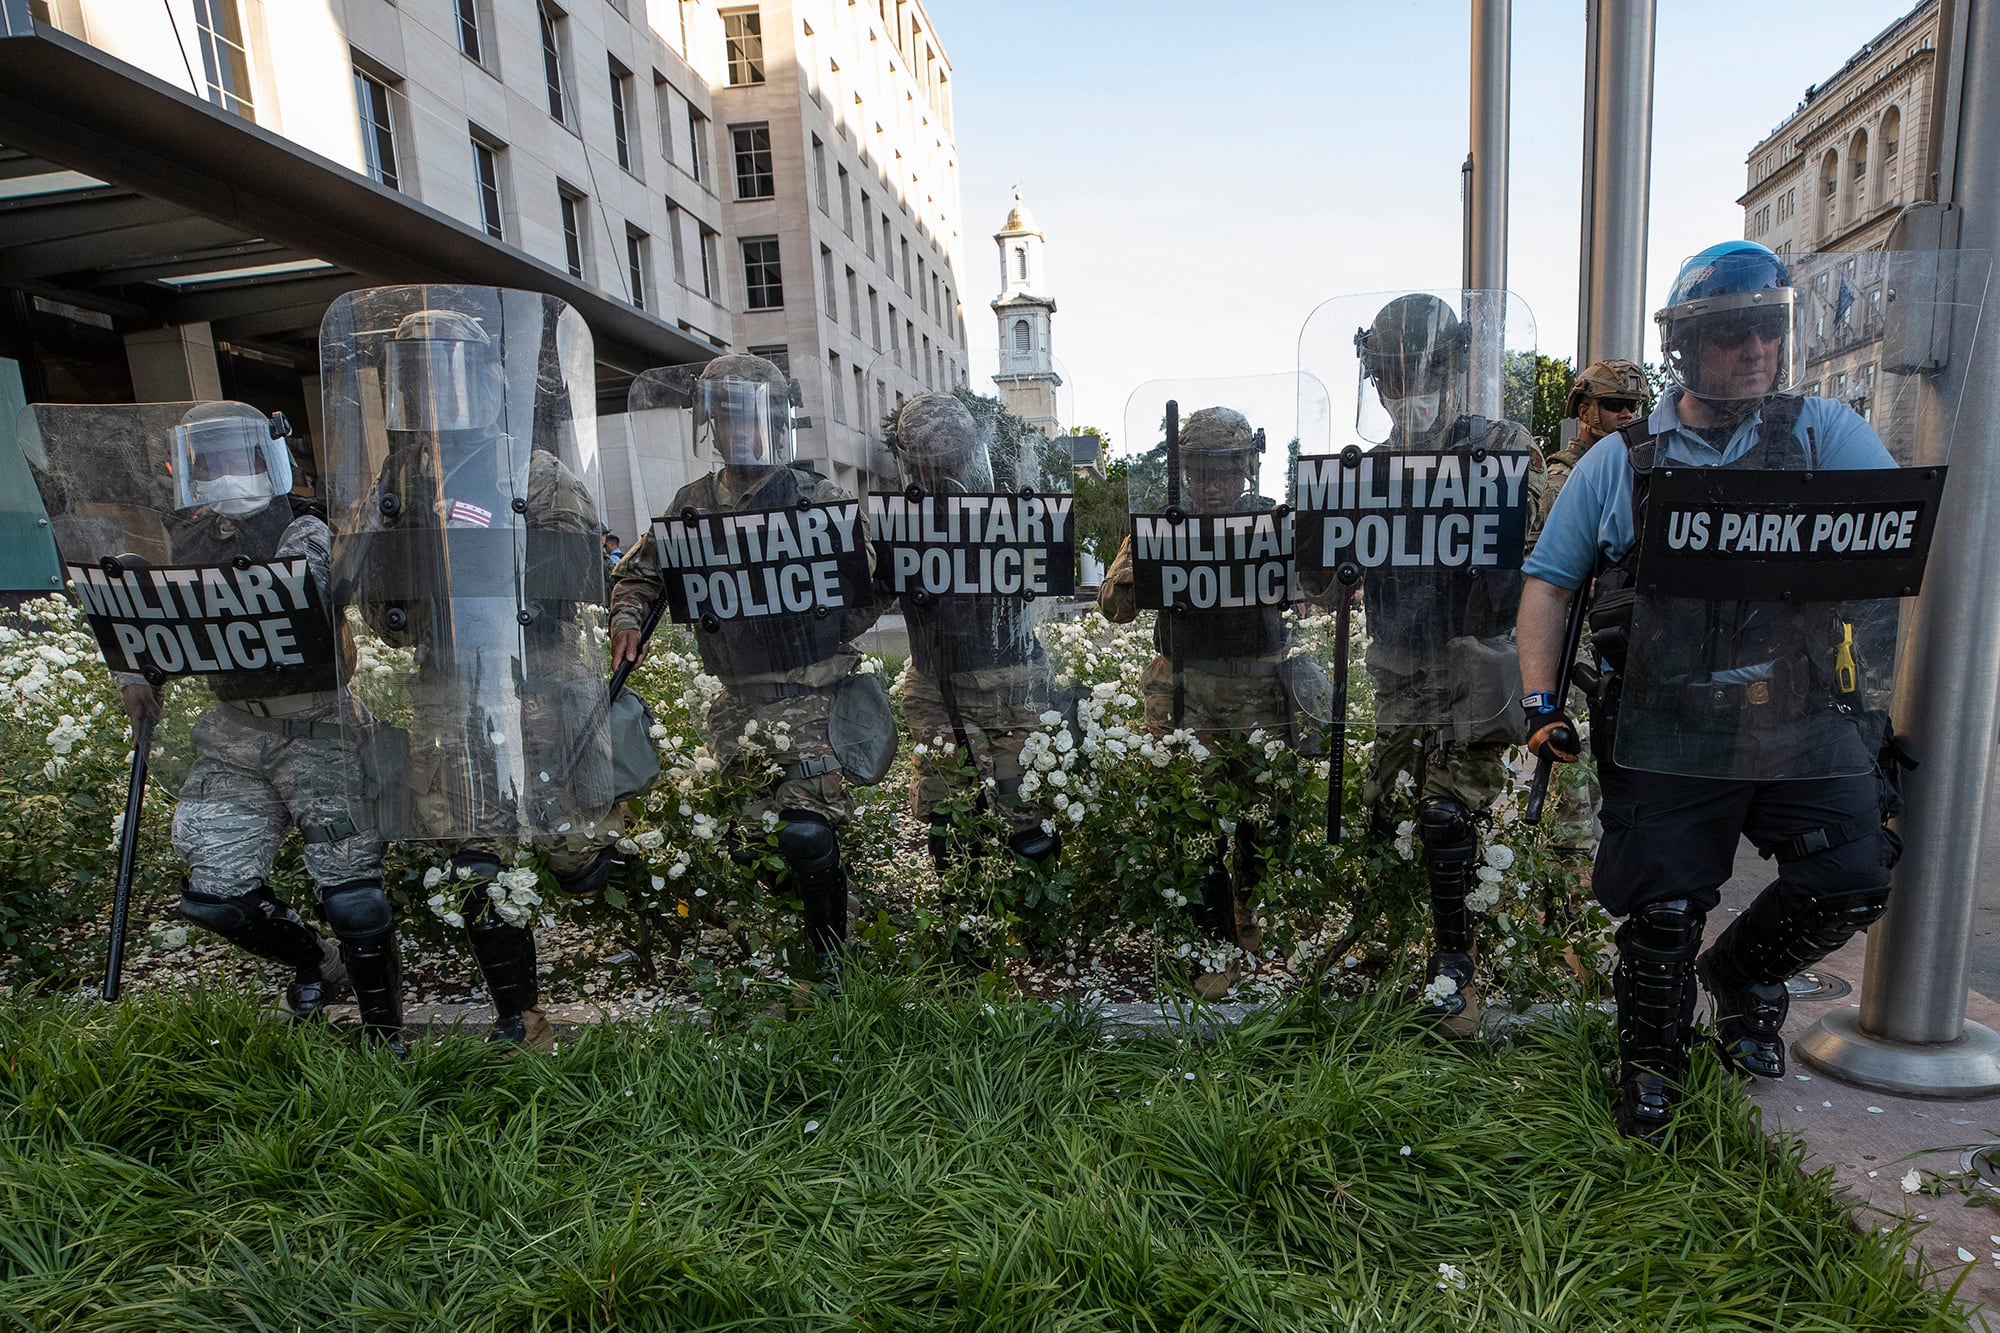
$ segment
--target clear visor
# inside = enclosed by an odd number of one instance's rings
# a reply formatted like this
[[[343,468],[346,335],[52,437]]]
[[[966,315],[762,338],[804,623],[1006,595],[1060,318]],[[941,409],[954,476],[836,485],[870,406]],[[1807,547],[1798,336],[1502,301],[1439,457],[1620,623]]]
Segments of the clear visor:
[[[1663,358],[1670,380],[1702,399],[1741,401],[1789,391],[1800,383],[1801,318],[1814,319],[1814,312],[1802,310],[1791,287],[1687,301],[1659,313]],[[1830,303],[1815,316],[1828,328],[1839,325],[1849,313]]]
[[[1213,513],[1233,511],[1244,498],[1255,493],[1258,468],[1258,454],[1254,449],[1183,454],[1182,461],[1184,492],[1190,513]]]
[[[392,430],[422,432],[462,431],[487,428],[498,420],[502,411],[501,376],[488,346],[469,341],[397,339],[383,343],[386,426]]]
[[[759,381],[716,379],[698,381],[695,402],[695,446],[698,454],[715,458],[728,466],[771,466],[790,462],[792,454],[792,433],[789,400],[771,384]]]
[[[180,424],[170,431],[171,459],[178,507],[188,510],[224,498],[237,501],[273,497],[291,490],[292,480],[289,453],[283,441],[272,437],[268,423],[262,417],[246,416]]]
[[[1410,444],[1430,437],[1447,414],[1456,414],[1448,356],[1375,358],[1365,355],[1361,358],[1360,379],[1355,397],[1355,432],[1369,444],[1382,444],[1397,439]]]

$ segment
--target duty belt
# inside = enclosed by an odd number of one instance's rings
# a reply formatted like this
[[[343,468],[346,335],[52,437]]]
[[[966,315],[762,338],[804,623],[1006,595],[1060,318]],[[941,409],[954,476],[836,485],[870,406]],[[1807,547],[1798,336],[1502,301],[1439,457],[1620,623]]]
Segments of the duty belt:
[[[295,739],[339,739],[346,733],[343,725],[332,717],[304,715],[328,713],[337,708],[340,695],[332,690],[309,694],[284,696],[269,700],[253,699],[225,701],[224,705],[237,713],[236,721],[245,726]]]

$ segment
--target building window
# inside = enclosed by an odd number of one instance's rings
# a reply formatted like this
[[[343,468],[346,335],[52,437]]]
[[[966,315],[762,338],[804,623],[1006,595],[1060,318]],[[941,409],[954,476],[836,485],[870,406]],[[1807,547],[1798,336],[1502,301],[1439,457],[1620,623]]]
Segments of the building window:
[[[385,84],[357,68],[354,75],[365,169],[371,178],[391,189],[400,189],[398,166],[389,89]]]
[[[702,278],[702,295],[712,301],[719,285],[718,268],[718,244],[719,233],[704,224],[700,224],[699,237]]]
[[[561,219],[564,237],[566,265],[570,275],[581,280],[585,276],[586,246],[586,234],[584,218],[585,198],[582,192],[558,181]]]
[[[744,239],[742,246],[746,291],[746,305],[749,310],[768,310],[782,308],[784,304],[779,244],[776,237]]]
[[[829,373],[828,380],[830,411],[835,422],[845,424],[846,414],[844,401],[845,395],[845,386],[841,359],[838,353],[829,353],[828,358]]]
[[[681,210],[669,200],[666,207],[673,273],[676,283],[684,287],[687,283]]]
[[[749,354],[769,361],[789,377],[791,373],[789,362],[789,350],[786,344],[752,346],[747,349]]]
[[[537,11],[545,78],[547,106],[550,116],[559,123],[569,124],[565,109],[566,102],[560,27],[564,20],[553,14],[544,0],[538,0]]]
[[[673,162],[671,105],[672,101],[671,87],[659,72],[654,71],[656,130],[661,157],[669,163]]]
[[[770,135],[768,123],[731,126],[736,195],[739,200],[766,199],[774,197],[775,184]]]
[[[223,109],[250,119],[255,119],[246,50],[236,0],[193,0],[197,41],[202,59],[206,98]]]
[[[691,146],[690,175],[698,183],[705,183],[709,175],[709,145],[708,141],[709,119],[689,104],[688,118]]]
[[[829,247],[821,246],[822,274],[828,318],[836,325],[838,324],[839,307],[836,285],[836,269],[834,257]]]
[[[830,205],[824,146],[822,141],[815,134],[811,140],[815,185],[816,202],[821,212],[830,215]]]
[[[726,42],[728,82],[730,86],[756,85],[765,83],[764,57],[760,16],[756,9],[724,13],[722,17]]]
[[[858,425],[865,425],[864,419],[866,411],[866,385],[864,368],[856,364],[851,370],[853,381],[853,401]]]
[[[894,250],[891,220],[885,215],[881,220],[882,258],[886,275],[890,280],[894,281]]]
[[[917,284],[920,310],[928,315],[931,308],[931,293],[927,286],[926,262],[920,258],[918,262],[918,277]]]
[[[1032,351],[1030,327],[1026,319],[1016,321],[1013,327],[1013,341],[1015,354],[1028,354]]]
[[[901,280],[907,296],[912,291],[911,270],[908,239],[904,238],[900,240],[901,272]]]
[[[871,209],[871,197],[864,189],[860,194],[860,204],[861,226],[864,238],[867,257],[873,259],[876,255],[874,235],[870,225]]]
[[[853,268],[848,267],[845,272],[850,332],[858,339],[861,333],[861,308],[859,294],[860,289],[857,274]]]
[[[462,54],[476,62],[482,62],[482,36],[478,8],[479,0],[454,0],[458,48]]]
[[[642,310],[647,308],[647,281],[649,238],[644,233],[628,227],[626,237],[627,274],[631,301],[634,306]]]
[[[480,207],[481,224],[488,235],[495,239],[504,240],[503,203],[500,158],[505,146],[485,138],[475,128],[470,140]]]
[[[631,75],[614,60],[609,64],[609,87],[616,160],[621,168],[629,172],[634,170],[636,157],[631,148],[628,116]]]
[[[881,316],[878,293],[871,285],[868,289],[868,303],[871,332],[871,345],[878,352],[882,349]]]
[[[1028,275],[1028,264],[1025,246],[1015,248],[1017,275],[1018,280],[1026,281]]]
[[[842,222],[844,233],[851,239],[854,234],[854,223],[850,176],[845,166],[838,167],[839,190],[842,207]]]

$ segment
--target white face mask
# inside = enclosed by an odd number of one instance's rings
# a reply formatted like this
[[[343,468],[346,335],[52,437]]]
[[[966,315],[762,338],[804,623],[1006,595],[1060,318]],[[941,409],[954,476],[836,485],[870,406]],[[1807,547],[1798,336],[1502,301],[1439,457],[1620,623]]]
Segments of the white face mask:
[[[1384,399],[1384,404],[1402,435],[1407,438],[1423,438],[1432,431],[1438,420],[1442,403],[1442,392],[1433,392],[1425,394],[1417,394],[1398,399]]]
[[[259,512],[267,506],[272,498],[268,478],[262,475],[237,475],[233,474],[195,482],[194,495],[197,504],[208,506],[218,513],[229,516],[242,516]]]

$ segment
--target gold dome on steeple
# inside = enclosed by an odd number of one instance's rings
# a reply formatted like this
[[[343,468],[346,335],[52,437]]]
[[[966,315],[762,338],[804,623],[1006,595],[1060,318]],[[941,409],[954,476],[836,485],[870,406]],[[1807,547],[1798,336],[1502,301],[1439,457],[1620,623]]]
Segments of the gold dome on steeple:
[[[1024,233],[1041,234],[1018,191],[1014,195],[1014,203],[1001,234]]]

